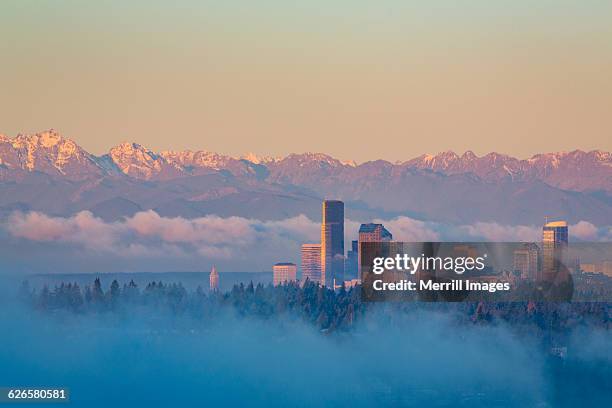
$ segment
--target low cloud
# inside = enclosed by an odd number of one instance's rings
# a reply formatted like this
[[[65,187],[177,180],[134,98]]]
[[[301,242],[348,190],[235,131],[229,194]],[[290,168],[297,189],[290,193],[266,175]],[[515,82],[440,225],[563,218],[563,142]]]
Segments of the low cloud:
[[[577,224],[569,226],[569,235],[574,236],[582,240],[589,241],[594,241],[599,239],[599,232],[596,226],[591,223],[584,221],[579,221]]]
[[[300,244],[320,242],[320,224],[303,215],[282,220],[266,221],[237,217],[224,218],[212,215],[198,218],[164,217],[153,211],[140,212],[121,221],[106,222],[86,210],[71,217],[55,217],[37,212],[11,214],[4,226],[18,249],[13,257],[24,259],[21,252],[30,254],[31,270],[36,270],[48,260],[35,262],[40,250],[32,256],[31,243],[36,242],[39,248],[53,248],[52,255],[56,261],[56,268],[61,268],[76,256],[82,257],[85,264],[89,258],[97,260],[88,263],[99,265],[129,265],[133,269],[181,268],[191,270],[209,267],[205,260],[236,270],[267,270],[275,262],[284,261],[300,263]],[[372,222],[382,223],[392,233],[395,240],[404,241],[486,241],[508,242],[541,240],[541,226],[515,226],[486,222],[455,226],[417,220],[407,217],[399,217],[389,220],[376,219]],[[611,241],[612,235],[610,227],[598,228],[585,220],[570,226],[570,240],[597,241]],[[356,239],[360,223],[352,220],[345,220],[345,249],[350,249],[350,241]]]
[[[13,237],[26,239],[30,241],[64,243],[80,246],[93,251],[108,252],[123,256],[180,256],[188,252],[212,258],[227,259],[252,247],[261,247],[263,243],[279,245],[280,250],[287,243],[298,244],[319,239],[320,226],[303,215],[279,221],[263,221],[238,217],[221,218],[215,215],[192,219],[162,217],[153,211],[140,212],[122,221],[114,222],[105,222],[88,211],[84,211],[67,218],[49,216],[38,212],[22,213],[14,213],[8,220],[7,229]]]
[[[408,242],[413,241],[439,241],[441,238],[439,232],[435,230],[435,225],[407,217],[399,217],[389,221],[377,220],[375,222],[383,223],[392,233],[395,240]]]
[[[112,250],[116,242],[116,238],[123,228],[122,224],[114,223],[106,223],[102,220],[93,216],[89,211],[83,211],[70,218],[52,217],[36,212],[32,212],[25,214],[17,212],[8,219],[8,230],[13,236],[34,241],[65,242],[79,244],[91,249],[102,250]]]

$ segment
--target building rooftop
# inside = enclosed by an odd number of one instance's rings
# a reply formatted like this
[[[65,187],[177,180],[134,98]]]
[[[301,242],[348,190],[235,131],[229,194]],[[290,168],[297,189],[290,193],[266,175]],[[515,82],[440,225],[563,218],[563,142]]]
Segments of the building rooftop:
[[[380,228],[382,229],[381,234],[383,237],[387,236],[391,237],[391,233],[381,224],[372,223],[368,223],[366,224],[361,224],[360,228],[359,229],[359,233],[370,233],[374,232],[378,229],[376,228]]]
[[[296,266],[296,264],[288,262],[279,262],[281,263],[277,263],[273,266]]]
[[[565,221],[552,221],[554,222],[549,222],[544,225],[546,227],[567,227],[567,222]]]

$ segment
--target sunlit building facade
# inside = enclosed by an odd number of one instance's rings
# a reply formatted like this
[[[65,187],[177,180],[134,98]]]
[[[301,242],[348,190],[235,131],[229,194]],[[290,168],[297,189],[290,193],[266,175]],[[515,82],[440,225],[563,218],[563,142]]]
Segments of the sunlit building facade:
[[[295,282],[297,278],[297,266],[293,263],[278,263],[273,266],[273,285],[275,286],[280,285],[291,282]]]
[[[381,224],[371,223],[361,224],[358,235],[358,239],[357,250],[358,248],[357,265],[358,270],[357,272],[359,280],[361,276],[361,261],[362,259],[360,249],[362,242],[384,242],[391,241],[393,237],[391,233]]]
[[[543,226],[542,247],[543,256],[542,263],[542,278],[547,281],[554,281],[556,276],[561,270],[565,263],[565,255],[568,244],[568,227],[566,221],[557,221],[553,222],[548,222]]]
[[[306,281],[307,279],[312,282],[321,283],[321,244],[303,244],[301,248],[301,255],[302,281]]]

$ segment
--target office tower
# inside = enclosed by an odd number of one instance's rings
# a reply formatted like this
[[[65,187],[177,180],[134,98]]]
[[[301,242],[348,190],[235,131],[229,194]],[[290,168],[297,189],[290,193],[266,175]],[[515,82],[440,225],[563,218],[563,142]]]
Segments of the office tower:
[[[542,240],[543,245],[542,278],[546,281],[551,282],[556,280],[556,276],[560,273],[565,261],[564,257],[568,243],[568,229],[567,222],[563,221],[556,221],[554,222],[547,222],[544,226]]]
[[[539,262],[540,248],[534,243],[525,243],[520,248],[515,250],[513,254],[513,270],[519,272],[521,279],[536,280],[541,280]]]
[[[214,264],[211,270],[209,279],[210,291],[213,292],[217,292],[219,289],[219,275],[215,267]]]
[[[367,224],[361,224],[359,231],[359,242],[377,242],[392,241],[392,234],[381,224],[369,223]]]
[[[273,266],[273,285],[275,286],[290,282],[296,281],[297,273],[297,266],[292,263],[278,263]]]
[[[302,281],[306,281],[307,278],[310,282],[321,283],[321,244],[303,244],[301,248],[301,253]]]
[[[366,224],[361,224],[359,229],[358,242],[358,278],[361,279],[361,258],[362,260],[360,249],[362,242],[384,242],[392,240],[392,234],[381,224],[370,223]]]
[[[324,200],[322,208],[321,247],[321,283],[333,289],[336,284],[340,285],[343,281],[344,269],[344,204],[342,201],[330,200]]]
[[[345,264],[345,279],[347,280],[358,279],[358,240],[353,240],[351,243],[351,249],[347,253],[347,258]]]

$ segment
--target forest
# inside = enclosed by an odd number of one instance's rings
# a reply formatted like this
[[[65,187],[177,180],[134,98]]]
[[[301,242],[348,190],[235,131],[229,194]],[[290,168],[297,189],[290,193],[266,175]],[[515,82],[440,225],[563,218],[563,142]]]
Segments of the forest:
[[[27,281],[22,282],[18,297],[30,307],[42,313],[71,313],[76,314],[127,315],[143,312],[153,315],[160,314],[193,318],[205,322],[214,320],[230,314],[239,318],[278,319],[294,319],[308,323],[323,333],[348,332],[370,314],[388,322],[400,321],[402,315],[433,311],[447,313],[458,324],[507,325],[518,331],[543,338],[551,333],[561,335],[579,327],[594,326],[607,330],[611,328],[611,304],[603,302],[384,302],[365,302],[361,300],[359,285],[349,289],[344,288],[334,291],[309,281],[301,285],[294,282],[276,286],[259,284],[236,284],[229,292],[210,292],[199,286],[193,291],[189,291],[180,283],[151,282],[141,289],[133,280],[122,286],[114,279],[108,288],[103,288],[97,277],[92,284],[82,287],[75,283],[62,283],[51,289],[46,286],[39,290],[32,289]]]

